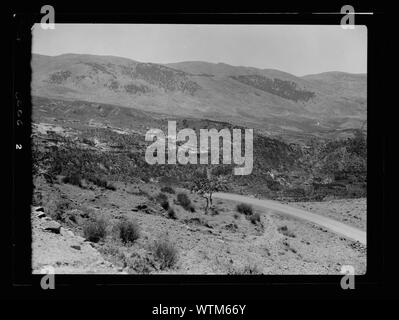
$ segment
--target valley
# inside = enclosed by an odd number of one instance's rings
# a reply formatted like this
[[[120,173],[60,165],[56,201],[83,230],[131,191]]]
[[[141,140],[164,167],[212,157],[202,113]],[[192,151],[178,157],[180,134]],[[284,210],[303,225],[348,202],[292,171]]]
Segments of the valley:
[[[113,273],[118,274],[153,273],[200,274],[338,274],[342,264],[352,264],[360,275],[366,271],[366,247],[358,242],[341,236],[312,223],[281,215],[278,211],[253,208],[250,214],[239,212],[235,202],[215,198],[209,213],[205,213],[205,200],[191,189],[190,183],[202,165],[149,165],[144,158],[146,148],[145,133],[151,127],[165,128],[165,118],[156,113],[147,113],[134,109],[82,101],[71,101],[34,97],[32,137],[34,184],[33,205],[42,207],[44,214],[39,218],[33,213],[34,234],[33,272],[39,272],[44,265],[53,264],[57,273]],[[300,145],[293,146],[274,138],[264,137],[255,130],[255,167],[250,179],[234,176],[230,165],[217,165],[213,170],[216,175],[224,177],[223,191],[273,199],[299,206],[306,203],[306,209],[312,210],[311,205],[323,212],[328,211],[330,201],[319,202],[325,198],[343,198],[347,210],[352,210],[358,201],[346,192],[339,195],[328,180],[323,183],[320,176],[312,176],[309,156]],[[187,126],[196,130],[203,127],[223,128],[228,124],[215,121],[177,118],[178,126]],[[133,220],[140,236],[132,241],[123,242],[120,237],[119,223]],[[88,240],[87,225],[106,220],[104,234],[98,239]],[[58,223],[62,231],[55,234],[43,227],[43,218]],[[166,248],[174,248],[172,258],[158,253],[155,247],[159,243],[166,244]],[[305,190],[303,182],[304,177],[313,179],[314,185],[324,185],[322,193],[311,184]],[[178,194],[185,194],[190,204],[186,206],[179,201]],[[366,207],[362,207],[356,215],[365,222]],[[340,209],[336,209],[333,219],[342,221]],[[49,255],[49,243],[54,244]],[[329,152],[336,152],[339,145]]]
[[[354,265],[357,274],[365,274],[367,267],[366,225],[367,219],[367,75],[332,72],[299,77],[277,70],[234,66],[196,61],[167,64],[145,63],[119,57],[70,54],[55,56],[32,55],[32,177],[34,186],[32,198],[32,272],[37,273],[47,265],[53,266],[58,273],[151,274],[225,274],[229,275],[292,274],[339,274],[342,265]],[[169,120],[174,122],[176,133],[186,128],[199,137],[202,129],[253,130],[253,157],[252,170],[249,175],[234,175],[235,163],[222,163],[223,147],[219,145],[219,163],[210,165],[201,163],[151,164],[146,160],[146,151],[153,141],[146,140],[146,135],[152,128],[167,133]],[[216,150],[205,150],[198,144],[191,147],[190,152],[199,159],[202,153]],[[241,150],[244,151],[245,139],[241,134]],[[173,141],[176,150],[184,141]],[[231,141],[232,151],[240,141]]]

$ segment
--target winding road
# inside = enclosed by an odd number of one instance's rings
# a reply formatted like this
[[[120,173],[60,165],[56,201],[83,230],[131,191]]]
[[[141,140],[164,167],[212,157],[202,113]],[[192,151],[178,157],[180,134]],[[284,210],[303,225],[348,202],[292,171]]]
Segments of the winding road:
[[[236,194],[226,193],[218,193],[220,192],[212,194],[214,198],[239,202],[249,204],[262,209],[270,209],[280,213],[288,215],[314,223],[327,229],[335,233],[359,242],[366,245],[367,241],[366,232],[363,231],[340,222],[323,216],[282,204],[276,201],[260,199],[250,197]]]

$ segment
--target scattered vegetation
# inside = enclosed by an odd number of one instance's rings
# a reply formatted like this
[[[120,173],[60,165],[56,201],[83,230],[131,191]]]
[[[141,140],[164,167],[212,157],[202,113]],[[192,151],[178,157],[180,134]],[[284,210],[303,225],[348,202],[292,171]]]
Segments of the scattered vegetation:
[[[228,268],[227,273],[227,274],[234,275],[258,275],[263,274],[257,265],[249,264],[251,265],[245,265],[244,267],[240,268],[234,268],[232,267]]]
[[[215,206],[211,206],[210,208],[210,212],[212,216],[218,215],[220,214],[220,210]]]
[[[65,221],[65,213],[71,206],[71,202],[65,199],[60,199],[62,200],[57,201],[55,208],[55,209],[52,210],[50,216],[54,219],[61,222]]]
[[[169,268],[173,267],[176,263],[178,259],[178,252],[175,246],[172,242],[166,238],[162,238],[164,239],[159,239],[155,242],[153,247],[153,251],[155,258],[159,261],[161,269]]]
[[[103,245],[98,248],[100,252],[101,253],[105,255],[109,261],[116,265],[121,264],[123,265],[125,262],[125,255],[123,251],[123,247],[121,247],[119,242],[110,240],[104,243],[104,245]]]
[[[268,92],[290,100],[297,101],[308,101],[316,96],[314,92],[301,89],[298,88],[296,83],[292,81],[288,81],[279,79],[278,78],[272,79],[259,75],[241,75],[237,76],[229,76],[233,79],[266,92]]]
[[[260,195],[273,199],[286,199],[302,201],[319,201],[330,195],[336,198],[365,197],[367,190],[367,136],[360,130],[351,130],[347,133],[355,136],[342,139],[322,139],[316,138],[303,141],[305,143],[287,143],[274,138],[254,134],[254,168],[250,177],[238,177],[233,174],[231,165],[219,165],[212,167],[210,179],[205,175],[198,179],[195,172],[200,171],[198,165],[180,165],[172,166],[164,165],[152,166],[146,163],[143,153],[145,149],[138,134],[120,134],[106,128],[86,128],[80,132],[80,141],[84,140],[87,144],[94,137],[110,149],[116,146],[126,152],[111,152],[80,148],[73,139],[54,132],[50,137],[58,142],[50,148],[44,146],[43,141],[33,140],[32,157],[33,171],[44,176],[49,181],[56,181],[56,175],[68,176],[77,171],[85,181],[90,175],[99,176],[105,180],[134,182],[141,180],[146,182],[168,176],[180,186],[186,186],[206,198],[211,207],[213,191],[221,175],[225,181],[218,186],[223,187],[238,187],[251,193],[255,191]],[[36,98],[34,104],[53,110],[53,104],[74,110],[86,103],[81,101],[72,102],[50,99]],[[219,130],[223,127],[232,128],[230,124],[213,121],[196,120],[189,124],[196,128],[215,128]],[[285,87],[294,99],[299,89],[284,83],[271,84],[271,88],[285,94]],[[98,109],[107,114],[113,110],[109,105],[99,104]],[[262,84],[263,80],[255,79],[241,79],[252,83]],[[106,184],[99,182],[105,189]],[[168,182],[161,185],[168,186]]]
[[[169,186],[165,186],[161,188],[161,192],[163,192],[171,194],[175,194],[175,190],[171,187]]]
[[[92,242],[98,242],[106,237],[107,233],[107,224],[105,220],[103,219],[96,219],[93,221],[88,221],[84,223],[83,230],[84,237],[88,240]]]
[[[177,216],[174,209],[171,207],[170,207],[167,212],[168,217],[172,219],[177,219]]]
[[[128,243],[132,243],[137,240],[140,236],[140,230],[139,226],[136,221],[129,220],[125,219],[122,219],[117,225],[118,235],[122,242],[126,244]]]
[[[213,193],[222,190],[225,186],[225,179],[220,176],[215,175],[209,167],[205,170],[197,170],[195,171],[191,187],[190,186],[191,191],[198,193],[202,197],[206,200],[205,214],[208,214],[209,207],[212,206],[212,199]]]
[[[245,216],[249,216],[253,214],[253,209],[251,205],[243,203],[239,203],[236,208],[238,212],[247,215]]]
[[[154,270],[154,263],[151,258],[150,256],[144,256],[140,255],[135,252],[133,252],[129,257],[125,257],[123,261],[128,270],[129,273],[143,274],[147,274]]]
[[[114,191],[116,190],[116,187],[105,179],[92,175],[88,175],[87,179],[91,182],[99,187]]]
[[[186,210],[191,212],[195,212],[195,208],[192,204],[190,199],[186,193],[181,193],[177,194],[177,202]]]
[[[240,213],[245,215],[248,220],[252,223],[256,225],[256,224],[260,223],[261,219],[261,215],[257,212],[254,212],[253,207],[250,205],[245,203],[241,203],[237,205],[236,210]]]
[[[168,210],[170,206],[168,198],[164,193],[159,193],[156,199],[164,210]]]
[[[289,230],[287,226],[282,226],[278,228],[278,231],[285,236],[293,238],[297,237],[296,236],[293,232]]]
[[[82,179],[80,174],[76,173],[73,173],[69,175],[62,178],[62,182],[64,183],[71,184],[77,186],[82,187]]]
[[[254,213],[248,216],[248,218],[251,223],[256,224],[260,223],[261,219],[261,215],[257,212]]]

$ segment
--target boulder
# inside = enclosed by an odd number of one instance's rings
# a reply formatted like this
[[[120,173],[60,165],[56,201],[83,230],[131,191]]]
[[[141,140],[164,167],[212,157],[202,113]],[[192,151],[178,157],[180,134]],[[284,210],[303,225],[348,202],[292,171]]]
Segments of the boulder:
[[[43,224],[43,228],[46,232],[47,231],[58,234],[60,233],[61,226],[58,222],[54,221],[46,221],[44,225]]]
[[[40,219],[46,217],[46,214],[44,212],[40,212],[36,215],[38,219],[39,217]]]
[[[35,207],[34,211],[37,212],[44,212],[44,208],[40,206],[39,207]]]
[[[62,227],[61,227],[60,231],[61,235],[66,236],[74,236],[74,233],[71,231]]]

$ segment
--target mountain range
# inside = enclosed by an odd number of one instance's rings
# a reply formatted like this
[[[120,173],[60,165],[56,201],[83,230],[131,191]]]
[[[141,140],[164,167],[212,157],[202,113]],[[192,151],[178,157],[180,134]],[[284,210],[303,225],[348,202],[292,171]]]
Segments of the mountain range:
[[[64,54],[57,56],[49,56],[32,54],[32,95],[37,96],[69,100],[79,100],[109,104],[164,114],[170,117],[187,117],[223,121],[253,127],[268,133],[286,133],[297,134],[313,132],[330,132],[363,128],[367,117],[367,75],[338,72],[328,72],[300,77],[274,69],[260,69],[251,67],[233,66],[227,64],[192,61],[165,64],[145,63],[119,57],[78,54]]]

